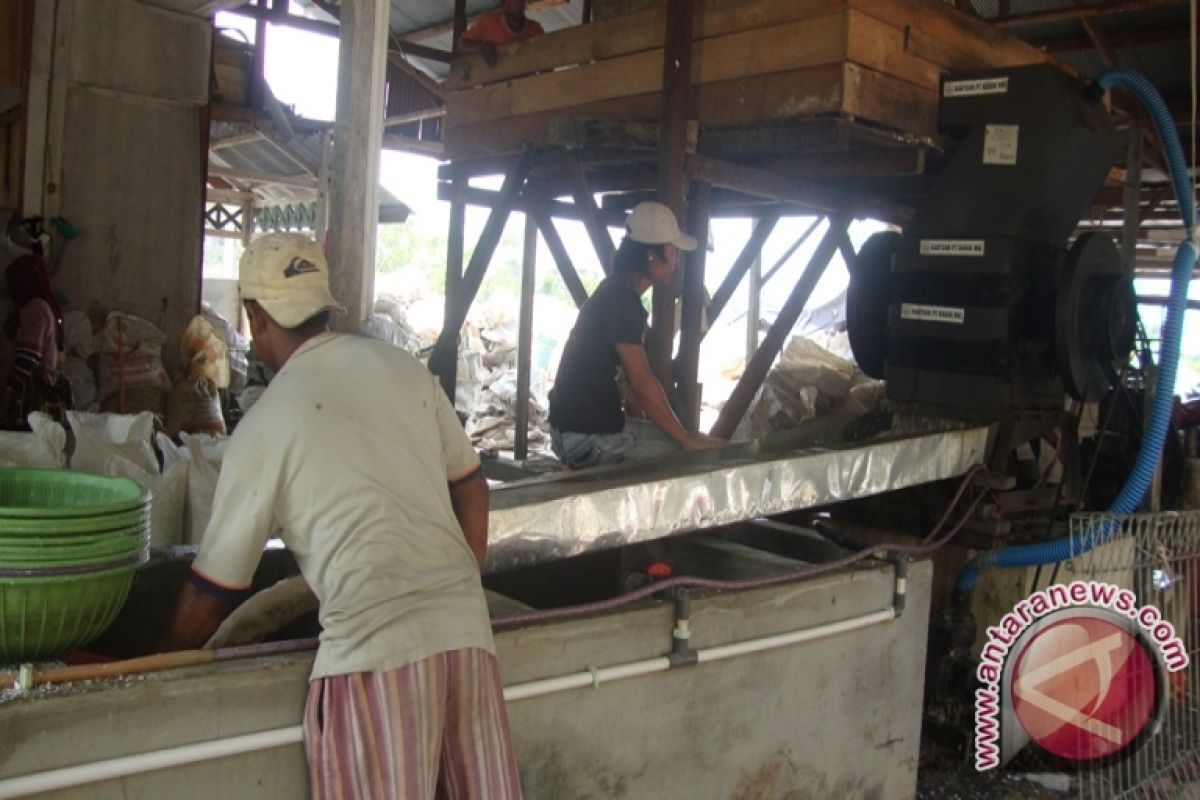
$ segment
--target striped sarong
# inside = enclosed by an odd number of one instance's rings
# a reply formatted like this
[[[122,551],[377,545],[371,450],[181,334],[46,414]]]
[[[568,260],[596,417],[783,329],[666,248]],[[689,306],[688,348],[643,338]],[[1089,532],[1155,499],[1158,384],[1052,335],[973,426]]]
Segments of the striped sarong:
[[[304,730],[313,800],[458,800],[462,799],[503,800],[522,797],[496,658],[482,649],[448,651],[389,672],[339,675],[311,680],[305,709]]]

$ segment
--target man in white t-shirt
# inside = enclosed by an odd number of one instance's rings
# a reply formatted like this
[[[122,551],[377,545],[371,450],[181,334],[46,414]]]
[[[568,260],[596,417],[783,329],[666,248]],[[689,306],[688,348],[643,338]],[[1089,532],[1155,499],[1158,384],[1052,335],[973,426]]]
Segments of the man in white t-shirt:
[[[276,376],[232,436],[218,483],[213,514],[164,639],[163,650],[199,647],[249,588],[265,542],[278,529],[320,602],[321,639],[307,698],[304,727],[313,798],[508,798],[521,796],[480,571],[486,553],[488,495],[479,460],[435,378],[410,355],[387,344],[328,332],[329,315],[339,308],[329,292],[327,266],[319,245],[301,234],[268,234],[252,242],[241,259],[239,280],[256,352]]]

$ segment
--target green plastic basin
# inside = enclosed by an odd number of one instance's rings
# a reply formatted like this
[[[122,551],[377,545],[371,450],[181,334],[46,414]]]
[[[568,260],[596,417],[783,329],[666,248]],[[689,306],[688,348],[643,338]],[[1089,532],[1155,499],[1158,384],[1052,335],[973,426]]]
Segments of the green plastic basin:
[[[113,513],[82,517],[52,518],[8,518],[0,517],[0,537],[71,537],[103,533],[149,523],[150,511],[148,507]]]
[[[72,575],[20,578],[0,578],[0,662],[15,663],[53,658],[69,650],[82,646],[102,633],[113,621],[125,602],[138,564],[134,563],[109,570]]]
[[[150,493],[135,480],[59,470],[14,469],[0,469],[0,531],[7,519],[83,518],[139,510],[149,505]]]

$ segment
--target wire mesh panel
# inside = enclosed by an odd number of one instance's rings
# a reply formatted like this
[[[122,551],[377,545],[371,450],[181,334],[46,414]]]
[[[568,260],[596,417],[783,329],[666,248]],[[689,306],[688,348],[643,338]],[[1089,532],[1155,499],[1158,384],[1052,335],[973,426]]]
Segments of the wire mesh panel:
[[[1129,615],[1133,621],[1148,606],[1155,610],[1138,623],[1151,649],[1158,647],[1164,657],[1169,654],[1155,638],[1168,632],[1163,621],[1173,629],[1190,661],[1183,669],[1169,672],[1162,658],[1155,663],[1158,702],[1143,738],[1111,758],[1100,762],[1081,762],[1078,777],[1079,797],[1091,798],[1200,798],[1200,617],[1200,510],[1129,515],[1081,514],[1071,518],[1071,533],[1094,547],[1064,564],[1067,580],[1093,581],[1133,591],[1137,606]]]

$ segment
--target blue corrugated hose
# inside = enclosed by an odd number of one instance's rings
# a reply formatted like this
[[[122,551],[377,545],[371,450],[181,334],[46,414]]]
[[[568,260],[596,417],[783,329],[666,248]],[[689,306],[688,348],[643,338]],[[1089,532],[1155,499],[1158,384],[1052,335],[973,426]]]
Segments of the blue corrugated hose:
[[[1177,251],[1172,272],[1172,284],[1162,336],[1157,383],[1140,450],[1125,484],[1109,509],[1113,514],[1128,514],[1136,511],[1151,481],[1163,449],[1173,408],[1173,399],[1189,286],[1198,255],[1195,198],[1181,143],[1166,105],[1157,91],[1144,76],[1130,70],[1117,69],[1104,72],[1095,82],[1105,92],[1119,85],[1132,90],[1149,110],[1164,146],[1179,207],[1188,235]],[[988,553],[971,561],[958,576],[957,589],[960,593],[971,591],[983,570],[995,567],[1021,567],[1059,562],[1083,553],[1104,542],[1116,529],[1115,523],[1095,527],[1075,535],[1044,543],[1005,548]]]

